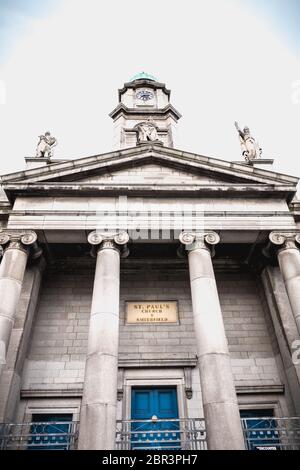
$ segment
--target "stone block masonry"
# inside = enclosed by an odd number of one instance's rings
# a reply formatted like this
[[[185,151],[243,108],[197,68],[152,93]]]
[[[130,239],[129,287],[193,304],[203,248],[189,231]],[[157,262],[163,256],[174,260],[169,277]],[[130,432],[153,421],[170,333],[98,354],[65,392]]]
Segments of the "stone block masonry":
[[[247,274],[228,274],[218,273],[217,280],[220,299],[233,370],[236,385],[269,385],[281,383],[277,367],[272,344],[272,332],[267,324],[263,300],[258,292],[256,280],[251,276]]]
[[[44,389],[81,388],[83,382],[92,294],[94,270],[92,264],[89,268],[67,267],[52,267],[47,269],[44,276],[40,301],[32,336],[30,348],[23,375],[22,389]]]
[[[22,389],[66,389],[81,388],[83,382],[94,274],[94,265],[91,259],[90,265],[83,267],[59,264],[47,268],[44,276],[40,301],[32,334],[31,342],[23,374]],[[196,354],[196,348],[188,271],[162,273],[158,269],[141,274],[121,272],[120,331],[119,356],[120,360],[155,359],[159,362],[163,358],[193,358]],[[217,273],[216,277],[236,385],[265,385],[278,383],[279,379],[269,332],[267,327],[261,299],[257,290],[255,280],[247,274],[240,274]],[[125,302],[138,300],[177,300],[179,309],[179,324],[153,325],[125,325]]]

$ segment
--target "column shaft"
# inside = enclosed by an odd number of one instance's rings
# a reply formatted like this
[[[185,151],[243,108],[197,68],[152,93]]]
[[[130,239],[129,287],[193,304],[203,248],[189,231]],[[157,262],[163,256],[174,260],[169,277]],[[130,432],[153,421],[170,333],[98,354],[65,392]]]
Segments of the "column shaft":
[[[97,257],[90,323],[83,395],[80,424],[79,449],[102,450],[111,450],[115,448],[116,428],[117,386],[118,364],[119,318],[120,255],[118,249],[110,247],[98,250]]]
[[[18,305],[14,327],[11,334],[10,343],[6,360],[6,366],[0,379],[1,400],[0,401],[0,422],[13,422],[15,418],[15,413],[17,410],[20,399],[21,379],[29,344],[40,291],[42,277],[46,262],[42,257],[38,262],[35,262],[26,267],[20,298]]]
[[[244,441],[233,377],[221,310],[210,253],[207,248],[200,248],[189,251],[189,265],[193,310],[200,376],[204,412],[208,443],[208,448],[214,450],[245,449]]]
[[[8,247],[5,251],[0,266],[0,375],[1,375],[6,363],[6,356],[13,326],[17,307],[19,301],[23,279],[27,263],[28,253],[26,249],[12,247]]]
[[[300,252],[298,248],[294,245],[295,246],[288,246],[278,252],[278,260],[281,271],[283,277],[290,302],[293,314],[296,322],[299,334],[300,334]]]

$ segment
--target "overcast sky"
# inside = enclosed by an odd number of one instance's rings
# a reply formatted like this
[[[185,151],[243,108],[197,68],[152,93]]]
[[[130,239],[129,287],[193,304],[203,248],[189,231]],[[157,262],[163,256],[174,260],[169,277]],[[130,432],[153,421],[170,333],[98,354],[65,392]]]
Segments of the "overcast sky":
[[[76,158],[103,153],[112,150],[112,122],[108,114],[117,104],[117,90],[135,74],[143,70],[154,75],[172,90],[171,102],[183,116],[179,123],[180,148],[200,154],[232,161],[241,159],[239,142],[233,122],[237,120],[241,127],[247,124],[263,149],[263,158],[275,158],[274,170],[300,177],[300,0],[153,0],[149,1],[131,0],[0,0],[0,174],[24,169],[24,156],[34,156],[38,135],[48,130],[59,139],[59,144],[55,150],[55,158]]]

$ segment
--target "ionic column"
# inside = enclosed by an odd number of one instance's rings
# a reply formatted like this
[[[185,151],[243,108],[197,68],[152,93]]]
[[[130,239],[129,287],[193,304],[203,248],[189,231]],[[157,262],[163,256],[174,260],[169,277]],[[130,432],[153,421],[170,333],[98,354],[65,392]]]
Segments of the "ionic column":
[[[88,240],[97,250],[96,265],[90,322],[83,394],[81,409],[79,443],[79,448],[85,450],[111,450],[115,448],[116,432],[116,418],[117,396],[119,326],[119,297],[120,275],[120,251],[129,240],[128,234],[124,232],[114,236],[103,236],[96,231],[89,234]]]
[[[300,334],[300,251],[296,244],[296,243],[300,244],[300,233],[271,232],[269,236],[270,241],[278,248],[277,255],[280,268],[284,281],[286,289],[299,334]]]
[[[30,245],[36,244],[37,236],[35,232],[30,231],[26,232],[8,231],[4,231],[0,233],[0,244],[3,248],[4,252],[0,267],[0,377],[6,363],[6,357],[17,308],[20,296],[25,271],[28,258]]]
[[[213,268],[210,251],[207,245],[216,245],[219,241],[219,235],[213,232],[199,233],[184,232],[179,236],[180,240],[186,247],[188,254],[194,324],[197,346],[198,363],[199,369],[205,422],[209,450],[245,449],[237,399],[222,315]]]

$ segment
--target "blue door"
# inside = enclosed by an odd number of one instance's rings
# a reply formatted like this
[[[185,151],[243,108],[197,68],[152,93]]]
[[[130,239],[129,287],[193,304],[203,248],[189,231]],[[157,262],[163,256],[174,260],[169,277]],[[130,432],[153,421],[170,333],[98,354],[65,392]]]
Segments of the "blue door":
[[[180,439],[178,415],[178,411],[177,392],[176,387],[142,388],[132,388],[132,425],[131,429],[132,433],[131,445],[132,449],[167,449],[171,450],[180,448]]]

